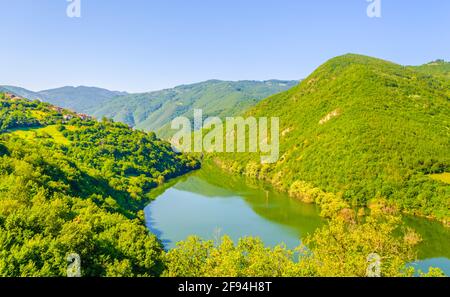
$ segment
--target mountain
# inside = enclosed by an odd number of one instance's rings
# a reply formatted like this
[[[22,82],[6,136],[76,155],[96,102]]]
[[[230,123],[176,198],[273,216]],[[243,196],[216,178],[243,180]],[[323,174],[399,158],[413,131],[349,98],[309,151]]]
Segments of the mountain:
[[[125,92],[112,91],[105,89],[94,87],[81,86],[77,87],[68,86],[54,89],[45,90],[37,92],[31,91],[20,87],[12,86],[6,86],[0,86],[0,92],[10,93],[20,97],[32,100],[41,100],[56,105],[60,107],[69,109],[77,112],[86,113],[90,110],[98,108],[106,102],[114,98],[129,94]]]
[[[409,68],[413,69],[420,72],[427,74],[432,75],[448,78],[450,78],[450,62],[447,62],[441,59],[439,59],[423,65],[417,66],[409,66]]]
[[[277,80],[261,81],[241,81],[235,82],[227,81],[211,80],[205,82],[177,87],[160,91],[137,94],[132,94],[113,99],[98,109],[91,109],[89,113],[99,118],[104,116],[127,124],[134,127],[148,131],[157,131],[159,136],[166,137],[171,136],[170,121],[179,116],[193,117],[193,109],[202,109],[205,117],[210,115],[222,117],[235,115],[252,106],[262,99],[273,94],[286,90],[297,84],[299,81],[281,81]]]
[[[58,106],[80,112],[86,113],[93,109],[98,108],[113,98],[126,95],[128,94],[125,92],[112,91],[100,88],[81,86],[77,87],[67,86],[65,87],[41,91],[38,93],[43,97],[45,101]]]
[[[82,276],[159,276],[163,268],[163,246],[156,236],[146,229],[142,209],[151,200],[147,192],[170,179],[198,168],[199,163],[190,157],[173,152],[170,144],[156,138],[155,134],[134,131],[124,124],[107,121],[98,122],[79,114],[45,103],[12,97],[0,92],[0,276],[68,276],[68,256],[74,253],[82,259]]]
[[[168,142],[158,139],[154,133],[145,133],[105,119],[99,122],[89,117],[42,102],[25,100],[0,92],[0,275],[9,277],[28,276],[62,277],[72,275],[81,258],[81,276],[89,277],[175,276],[179,277],[218,276],[359,276],[366,276],[367,255],[373,252],[383,256],[383,276],[413,276],[414,272],[404,267],[415,259],[413,248],[419,237],[414,232],[398,227],[395,217],[368,216],[358,222],[345,222],[338,216],[306,239],[300,248],[306,251],[298,261],[299,249],[287,250],[284,244],[270,249],[258,238],[244,238],[235,244],[226,236],[216,243],[193,237],[177,244],[177,248],[165,252],[160,240],[146,228],[142,209],[152,197],[148,191],[172,178],[198,168],[199,162],[188,155],[175,153]],[[375,105],[367,99],[383,99],[387,88],[407,89],[411,103],[403,102],[402,92],[393,90],[392,99],[382,106],[393,111],[405,104],[408,112],[431,113],[436,120],[418,117],[418,138],[423,137],[421,127],[430,133],[429,146],[435,149],[431,163],[441,160],[443,155],[436,144],[436,130],[448,126],[446,109],[449,98],[447,82],[403,70],[381,61],[364,57],[351,56],[338,59],[292,90],[272,97],[252,109],[249,113],[281,116],[288,121],[282,134],[288,138],[283,147],[284,152],[315,145],[314,141],[329,140],[326,133],[338,133],[349,130],[347,126],[340,128],[334,122],[358,127],[362,116],[370,123],[377,117],[370,113]],[[430,192],[445,196],[447,189],[435,181],[427,189],[408,187],[421,203],[426,203]],[[251,175],[257,171],[260,178],[272,176],[271,167],[258,168],[252,164],[252,156],[242,156],[243,171]],[[318,135],[305,134],[306,140],[301,142],[303,123],[310,133],[317,120],[324,127]],[[395,135],[398,141],[391,149],[404,153],[402,145],[408,137]],[[292,160],[292,155],[285,155],[278,165],[301,163],[302,159]],[[324,115],[318,115],[333,106],[335,98],[342,110]],[[226,176],[209,175],[217,186],[224,183]],[[354,135],[342,134],[343,139],[361,135],[368,130],[357,128]],[[329,154],[328,148],[343,141],[334,137],[322,153]],[[286,166],[287,171],[303,179],[302,172]],[[261,206],[271,196],[259,195],[257,204]],[[277,173],[272,182],[285,181],[287,176]],[[420,139],[417,143],[418,153],[427,152]],[[344,182],[348,175],[334,175],[334,181]],[[356,171],[351,180],[357,182],[365,178]],[[337,151],[332,157],[343,155],[358,161],[357,157]],[[358,153],[361,147],[346,146],[350,153]],[[442,142],[448,147],[448,134],[444,130]],[[383,132],[390,139],[391,122]],[[336,164],[322,164],[334,173]],[[443,166],[433,166],[432,172],[440,173]],[[327,169],[310,167],[310,171],[319,170],[327,174]],[[384,161],[396,156],[380,154]],[[296,195],[299,183],[289,189]],[[430,105],[418,104],[422,96]],[[366,91],[368,81],[377,84]],[[409,120],[409,114],[401,114],[401,120]],[[360,167],[364,162],[354,162],[351,166]],[[377,170],[377,166],[370,166],[369,174]],[[439,271],[431,270],[430,275],[441,275]],[[371,158],[370,145],[364,147]],[[364,137],[348,144],[357,145]],[[391,143],[379,137],[379,143]]]
[[[0,86],[0,92],[9,93],[20,97],[25,98],[32,100],[43,100],[44,96],[43,95],[38,93],[39,92],[34,92],[23,88],[12,86]]]
[[[235,82],[227,81],[212,80],[204,82],[180,86],[170,89],[145,93],[131,94],[124,92],[112,91],[100,88],[83,86],[75,87],[65,87],[37,92],[30,91],[22,88],[9,86],[0,86],[4,92],[8,92],[18,96],[30,99],[37,99],[78,112],[89,114],[99,118],[106,117],[146,131],[158,131],[159,136],[167,138],[171,135],[170,123],[176,116],[186,116],[191,118],[194,108],[202,109],[205,116],[217,116],[222,117],[235,115],[271,95],[288,89],[296,85],[299,81],[283,81],[279,80],[257,81],[239,81]]]
[[[412,69],[419,71],[426,74],[438,76],[448,79],[450,79],[450,62],[447,62],[441,59],[419,66],[411,66]]]
[[[423,68],[419,70],[370,57],[350,54],[332,59],[324,64],[296,87],[263,100],[248,111],[245,116],[280,117],[280,158],[275,164],[261,164],[259,154],[215,154],[211,157],[223,167],[229,170],[269,181],[280,189],[306,201],[317,201],[328,197],[318,193],[326,193],[337,196],[354,206],[365,206],[376,200],[388,201],[394,207],[413,213],[433,217],[446,222],[450,222],[450,183],[445,178],[450,170],[450,81],[423,73]]]

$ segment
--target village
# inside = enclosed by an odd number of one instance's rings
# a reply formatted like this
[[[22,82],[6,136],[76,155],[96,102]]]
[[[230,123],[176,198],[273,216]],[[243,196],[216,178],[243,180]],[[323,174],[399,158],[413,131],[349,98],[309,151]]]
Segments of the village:
[[[91,120],[95,120],[94,118],[86,114],[82,113],[78,113],[70,110],[55,106],[53,106],[49,109],[58,113],[62,114],[63,118],[63,123],[66,123],[71,120],[75,118],[78,118],[84,121]],[[4,99],[8,101],[14,101],[29,100],[11,93],[4,93]]]

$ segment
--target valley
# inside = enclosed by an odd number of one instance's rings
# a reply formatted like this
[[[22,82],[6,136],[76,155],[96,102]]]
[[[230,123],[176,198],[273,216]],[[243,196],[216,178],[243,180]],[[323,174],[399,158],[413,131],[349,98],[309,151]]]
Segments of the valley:
[[[366,276],[367,256],[375,252],[388,260],[382,262],[383,276],[439,276],[450,273],[449,236],[450,187],[448,180],[450,161],[450,83],[445,62],[437,62],[417,69],[365,56],[350,54],[328,60],[303,81],[248,81],[234,82],[212,81],[144,94],[131,94],[95,88],[64,88],[34,93],[18,87],[2,86],[0,91],[0,276],[60,276],[65,274],[67,252],[78,253],[84,259],[83,276]],[[253,152],[188,154],[175,152],[170,143],[161,139],[172,135],[167,128],[176,116],[194,117],[193,108],[201,108],[206,116],[277,117],[280,124],[280,158],[274,163],[263,164]],[[62,108],[42,101],[51,101],[69,109]]]
[[[236,242],[241,238],[250,236],[261,238],[265,245],[274,247],[283,242],[290,249],[294,249],[301,245],[301,241],[326,223],[325,219],[321,217],[319,208],[315,205],[302,202],[285,194],[277,192],[270,184],[249,179],[239,178],[217,168],[214,164],[204,164],[202,169],[182,177],[178,178],[161,189],[155,189],[151,196],[156,199],[145,208],[146,223],[150,231],[158,236],[162,241],[166,249],[175,248],[177,243],[187,238],[192,234],[217,242],[225,234],[229,235],[232,240]],[[408,216],[403,219],[407,227],[414,228],[422,237],[423,241],[418,247],[418,260],[410,264],[414,267],[426,272],[430,267],[437,267],[443,270],[446,274],[450,276],[450,229],[437,222]]]

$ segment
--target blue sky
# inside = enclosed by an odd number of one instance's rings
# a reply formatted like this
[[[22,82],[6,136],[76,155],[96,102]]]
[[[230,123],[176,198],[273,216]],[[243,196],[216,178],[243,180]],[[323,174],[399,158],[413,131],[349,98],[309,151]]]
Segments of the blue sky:
[[[81,0],[81,18],[68,18],[66,14],[67,0],[0,0],[1,23],[0,34],[2,41],[0,48],[0,84],[18,85],[34,90],[38,90],[69,85],[86,85],[133,92],[155,90],[210,79],[240,80],[245,79],[301,79],[329,58],[350,52],[374,56],[409,65],[422,64],[438,58],[450,60],[450,0],[382,0],[382,18],[367,18],[366,9],[369,3],[364,0],[166,0]]]

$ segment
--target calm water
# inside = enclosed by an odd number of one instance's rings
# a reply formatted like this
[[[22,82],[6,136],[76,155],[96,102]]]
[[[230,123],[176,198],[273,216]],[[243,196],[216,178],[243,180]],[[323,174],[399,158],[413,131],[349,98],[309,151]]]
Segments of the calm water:
[[[215,239],[225,234],[229,235],[234,241],[245,236],[259,237],[270,247],[284,242],[289,248],[297,247],[304,236],[321,226],[324,222],[319,216],[319,211],[316,206],[302,203],[285,195],[274,191],[269,185],[252,181],[246,181],[241,178],[227,174],[214,167],[208,167],[200,170],[190,175],[174,180],[165,187],[151,194],[158,198],[145,209],[147,224],[148,228],[159,237],[168,249],[173,248],[178,241],[184,240],[190,235],[197,235],[205,239]],[[450,276],[450,230],[438,223],[416,218],[405,218],[407,224],[421,234],[424,240],[419,249],[420,262],[411,265],[424,270],[431,266],[443,269],[446,274]]]

